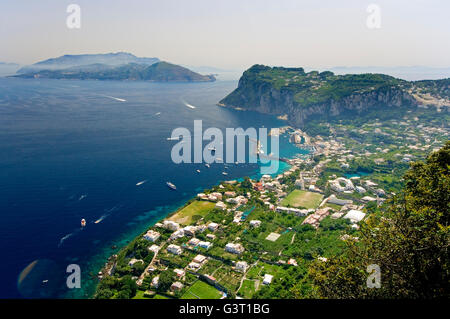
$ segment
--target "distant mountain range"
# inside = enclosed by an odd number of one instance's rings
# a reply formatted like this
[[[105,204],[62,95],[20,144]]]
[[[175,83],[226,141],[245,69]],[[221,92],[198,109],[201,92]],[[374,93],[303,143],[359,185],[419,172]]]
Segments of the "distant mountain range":
[[[32,65],[23,67],[17,71],[15,77],[28,78],[76,79],[107,80],[135,80],[161,82],[206,82],[215,81],[214,75],[202,75],[181,66],[162,61],[157,58],[153,58],[137,57],[129,53],[120,52],[118,53],[75,55],[67,55],[38,62]]]
[[[102,64],[112,66],[117,66],[132,63],[150,65],[161,61],[157,58],[137,57],[131,53],[121,52],[116,53],[96,54],[66,55],[41,61],[29,66],[24,66],[16,72],[21,74],[26,73],[38,72],[44,70],[55,70],[94,64]]]

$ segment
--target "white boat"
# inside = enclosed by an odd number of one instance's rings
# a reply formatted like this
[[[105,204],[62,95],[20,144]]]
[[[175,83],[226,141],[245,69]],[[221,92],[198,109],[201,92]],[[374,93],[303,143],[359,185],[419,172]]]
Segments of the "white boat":
[[[167,140],[178,140],[181,138],[177,137],[169,137],[171,138],[167,138]]]
[[[197,171],[196,169],[197,173],[200,173],[200,170],[198,168]]]
[[[87,220],[83,219],[81,221],[81,226],[84,227],[86,226],[86,221]]]
[[[226,172],[222,172],[223,175],[228,175],[228,173]]]
[[[139,186],[147,182],[147,180],[144,180],[139,182],[135,185],[138,186]]]
[[[174,184],[170,182],[166,182],[166,184],[170,189],[175,190],[177,189],[175,185]]]
[[[206,163],[205,166],[208,168],[210,168],[210,164]]]

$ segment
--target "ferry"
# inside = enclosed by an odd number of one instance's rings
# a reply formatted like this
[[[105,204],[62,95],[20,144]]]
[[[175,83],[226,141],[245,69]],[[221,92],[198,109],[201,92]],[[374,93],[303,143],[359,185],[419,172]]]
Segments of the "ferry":
[[[170,189],[175,190],[177,189],[175,185],[174,184],[170,182],[166,182],[166,184]]]
[[[81,221],[81,226],[84,227],[86,226],[86,221],[87,220],[83,219]]]

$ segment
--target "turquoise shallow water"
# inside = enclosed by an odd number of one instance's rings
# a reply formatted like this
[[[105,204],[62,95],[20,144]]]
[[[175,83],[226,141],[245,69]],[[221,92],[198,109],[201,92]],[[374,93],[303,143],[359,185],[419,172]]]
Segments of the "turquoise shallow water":
[[[166,140],[174,128],[185,127],[192,131],[193,121],[202,119],[204,128],[215,127],[223,130],[228,127],[278,127],[286,124],[271,116],[248,112],[241,112],[216,106],[217,102],[236,87],[236,82],[165,84],[136,82],[0,79],[0,215],[5,222],[0,224],[0,248],[3,254],[0,266],[0,298],[90,297],[97,282],[93,277],[110,255],[116,252],[130,240],[154,223],[179,207],[196,194],[224,179],[222,172],[226,169],[229,175],[225,179],[235,179],[245,176],[260,177],[259,164],[229,164],[227,169],[221,164],[214,164],[208,169],[202,164],[174,164],[170,158],[170,151],[175,142]],[[65,284],[67,264],[79,264],[81,271],[81,289],[68,290]],[[285,136],[280,141],[280,156],[289,157],[302,151],[289,143]],[[167,189],[166,180],[177,185],[177,192]],[[286,163],[280,162],[279,172],[289,167]],[[81,230],[80,221],[86,218],[87,226]],[[106,96],[118,97],[126,102],[120,102]],[[195,109],[186,107],[185,102],[194,105]],[[135,185],[141,181],[147,181],[139,186]]]

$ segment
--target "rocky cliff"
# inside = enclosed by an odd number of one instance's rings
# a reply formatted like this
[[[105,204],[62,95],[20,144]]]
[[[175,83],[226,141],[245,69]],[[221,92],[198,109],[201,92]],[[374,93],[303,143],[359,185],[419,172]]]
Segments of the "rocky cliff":
[[[321,73],[314,71],[307,73],[301,68],[272,68],[260,65],[256,65],[245,71],[239,82],[238,88],[220,101],[218,105],[277,115],[287,115],[289,124],[302,127],[307,119],[313,117],[320,117],[326,120],[331,117],[346,115],[350,116],[359,114],[375,107],[385,107],[389,108],[402,107],[413,107],[419,104],[412,93],[413,83],[380,74],[370,74],[348,75],[339,76],[327,71]]]

